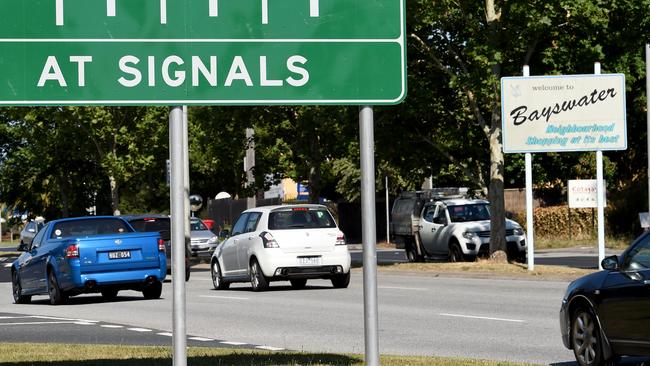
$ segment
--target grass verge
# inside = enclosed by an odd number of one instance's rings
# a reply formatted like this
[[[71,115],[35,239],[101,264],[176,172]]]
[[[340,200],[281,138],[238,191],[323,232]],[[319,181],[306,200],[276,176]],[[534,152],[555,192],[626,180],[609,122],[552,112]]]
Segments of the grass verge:
[[[585,238],[577,239],[542,237],[540,238],[535,238],[534,245],[536,250],[539,249],[555,249],[577,247],[590,247],[597,248],[598,244],[598,238]],[[606,248],[622,250],[628,247],[633,242],[634,238],[630,237],[605,237],[605,244]]]
[[[480,260],[475,262],[453,263],[398,263],[387,265],[381,265],[379,269],[387,271],[404,271],[434,274],[448,274],[465,275],[469,277],[488,277],[492,278],[496,276],[520,279],[572,280],[595,271],[597,269],[587,269],[550,265],[535,265],[534,271],[528,271],[526,264],[512,263],[498,263],[487,260]]]
[[[172,361],[171,349],[167,347],[144,346],[106,345],[37,344],[23,343],[1,343],[0,348],[0,364],[10,364],[14,366],[42,365],[61,366],[152,366],[171,365]],[[338,365],[363,366],[363,355],[354,355],[294,352],[274,352],[224,349],[214,348],[188,348],[188,366],[217,366],[221,365],[244,366],[266,365],[289,366],[308,365],[313,366]],[[474,366],[518,366],[531,364],[510,362],[434,357],[408,356],[381,356],[381,366],[459,366],[463,365]]]

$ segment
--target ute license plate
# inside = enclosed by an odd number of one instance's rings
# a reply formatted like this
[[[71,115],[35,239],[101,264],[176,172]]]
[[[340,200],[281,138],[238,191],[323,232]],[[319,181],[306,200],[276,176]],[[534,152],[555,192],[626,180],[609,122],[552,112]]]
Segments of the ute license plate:
[[[299,264],[302,265],[308,265],[313,266],[320,265],[321,263],[321,257],[315,256],[312,256],[308,257],[298,257]]]
[[[112,252],[108,252],[108,258],[111,259],[126,259],[131,258],[131,252],[129,251],[110,251]]]

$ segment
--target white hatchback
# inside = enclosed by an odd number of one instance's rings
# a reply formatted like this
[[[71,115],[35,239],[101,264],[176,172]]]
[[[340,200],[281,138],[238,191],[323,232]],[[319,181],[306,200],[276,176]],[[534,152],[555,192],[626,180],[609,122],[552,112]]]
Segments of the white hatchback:
[[[267,289],[270,281],[288,280],[295,289],[304,288],[308,279],[330,279],[335,288],[345,288],[349,285],[351,259],[343,234],[338,228],[331,214],[324,205],[305,204],[301,205],[266,206],[246,210],[237,219],[233,227],[231,236],[216,247],[211,260],[211,272],[214,289],[227,289],[232,282],[251,282],[254,292]]]

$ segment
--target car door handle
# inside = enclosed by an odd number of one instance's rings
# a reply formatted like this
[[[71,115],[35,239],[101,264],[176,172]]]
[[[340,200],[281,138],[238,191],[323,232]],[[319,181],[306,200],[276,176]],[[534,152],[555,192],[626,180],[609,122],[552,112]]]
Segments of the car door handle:
[[[249,237],[248,238],[249,241],[254,239],[254,236],[251,236]]]

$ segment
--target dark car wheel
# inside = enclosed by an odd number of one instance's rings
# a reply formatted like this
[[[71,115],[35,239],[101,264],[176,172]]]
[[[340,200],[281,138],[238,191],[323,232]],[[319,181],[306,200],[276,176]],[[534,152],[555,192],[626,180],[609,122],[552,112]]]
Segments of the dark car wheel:
[[[189,281],[191,274],[190,268],[187,266],[185,270],[185,280],[186,282]]]
[[[156,281],[146,286],[143,290],[143,296],[147,299],[156,299],[160,298],[162,291],[162,283],[158,281]]]
[[[269,286],[267,278],[265,277],[259,264],[257,260],[253,259],[250,264],[250,278],[253,291],[262,291],[267,290]]]
[[[20,282],[20,280],[16,271],[12,272],[12,289],[14,301],[17,304],[26,304],[31,302],[31,296],[21,295],[22,289]]]
[[[101,290],[101,294],[103,298],[103,299],[108,301],[113,300],[117,297],[118,291],[118,290],[111,289]]]
[[[219,263],[218,265],[218,260],[214,259],[212,264],[211,267],[211,275],[214,289],[219,290],[223,290],[228,289],[230,284],[226,282],[224,282],[223,277],[221,273]]]
[[[464,261],[464,257],[461,249],[459,244],[455,241],[450,244],[448,258],[449,262],[455,263],[456,262],[460,262]]]
[[[348,270],[348,273],[341,275],[335,275],[331,280],[333,287],[338,288],[347,288],[350,282],[350,273]]]
[[[307,280],[308,279],[291,279],[290,282],[293,289],[302,289],[306,286]]]
[[[48,271],[48,292],[51,305],[60,305],[66,302],[67,297],[64,293],[60,288],[57,281],[56,277],[53,271]]]
[[[571,337],[574,354],[579,365],[584,366],[595,366],[604,365],[601,346],[601,338],[598,325],[595,320],[595,317],[590,309],[579,308],[573,315],[571,329]]]

